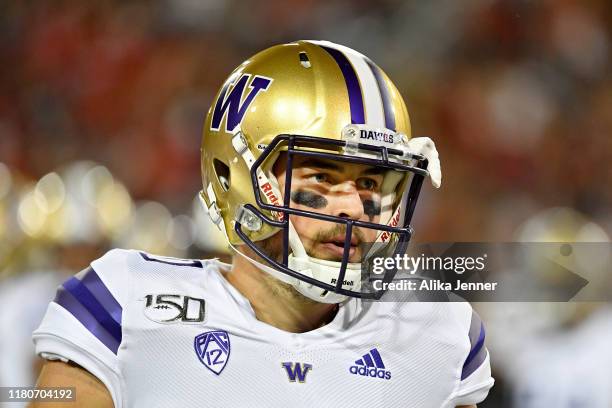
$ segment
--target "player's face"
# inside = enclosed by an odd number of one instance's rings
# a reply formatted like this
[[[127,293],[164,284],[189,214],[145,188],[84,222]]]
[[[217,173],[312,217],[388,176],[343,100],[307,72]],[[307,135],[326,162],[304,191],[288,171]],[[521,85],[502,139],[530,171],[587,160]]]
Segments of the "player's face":
[[[298,156],[294,158],[291,185],[291,207],[339,217],[376,223],[380,222],[381,206],[381,197],[380,190],[383,180],[383,171],[378,167]],[[292,215],[291,220],[309,255],[321,259],[337,261],[342,258],[346,229],[344,225],[320,220]],[[354,228],[352,235],[349,262],[361,262],[361,255],[360,243],[374,242],[377,234],[376,230],[364,228]],[[275,173],[278,179],[281,193],[285,190],[286,166],[286,158],[281,156],[275,167]]]

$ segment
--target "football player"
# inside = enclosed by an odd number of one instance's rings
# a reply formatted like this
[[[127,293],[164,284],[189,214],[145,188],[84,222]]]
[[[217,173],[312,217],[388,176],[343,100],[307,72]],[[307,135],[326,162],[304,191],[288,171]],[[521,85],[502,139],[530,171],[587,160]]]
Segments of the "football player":
[[[446,407],[469,406],[484,400],[492,383],[482,323],[467,303],[385,302],[382,292],[369,283],[367,264],[374,256],[403,254],[411,235],[410,222],[424,177],[439,186],[441,178],[438,155],[430,138],[412,138],[407,110],[397,89],[382,70],[368,58],[352,49],[324,41],[300,41],[269,48],[246,60],[229,77],[216,96],[205,120],[202,146],[203,202],[213,222],[223,231],[235,253],[231,266],[215,260],[189,260],[161,257],[134,250],[112,250],[60,287],[40,326],[33,334],[37,352],[48,361],[40,374],[38,386],[74,386],[82,407],[272,407],[299,406],[336,407]],[[392,267],[378,278],[389,282],[396,272]]]

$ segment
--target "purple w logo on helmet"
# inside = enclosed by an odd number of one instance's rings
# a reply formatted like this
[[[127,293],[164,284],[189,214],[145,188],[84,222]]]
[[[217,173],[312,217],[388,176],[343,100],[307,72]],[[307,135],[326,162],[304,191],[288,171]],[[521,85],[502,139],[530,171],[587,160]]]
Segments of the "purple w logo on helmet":
[[[236,126],[240,124],[249,106],[260,91],[266,91],[273,79],[255,75],[249,85],[250,90],[247,95],[243,100],[244,91],[251,75],[249,74],[243,74],[236,80],[227,82],[223,87],[215,104],[211,122],[211,130],[219,130],[223,118],[227,116],[225,127],[225,131],[229,133],[233,132]],[[233,86],[228,95],[228,89],[233,83]]]

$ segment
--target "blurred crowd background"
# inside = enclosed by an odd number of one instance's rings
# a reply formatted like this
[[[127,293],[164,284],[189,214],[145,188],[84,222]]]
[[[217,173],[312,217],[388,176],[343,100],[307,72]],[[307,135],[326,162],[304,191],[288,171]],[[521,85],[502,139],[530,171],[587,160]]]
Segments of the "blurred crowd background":
[[[200,185],[199,154],[201,125],[214,95],[231,69],[262,48],[297,39],[326,39],[352,47],[376,60],[400,88],[410,112],[414,135],[434,138],[443,161],[443,186],[438,192],[426,187],[415,217],[415,239],[420,242],[548,240],[608,241],[612,223],[612,2],[601,0],[346,1],[294,0],[259,2],[211,0],[121,1],[8,1],[0,3],[0,295],[0,331],[0,385],[31,385],[40,361],[33,358],[29,334],[37,326],[58,283],[113,246],[137,248],[164,255],[184,257],[224,256],[222,245],[194,200]],[[565,305],[482,305],[477,305],[488,327],[493,368],[497,383],[483,407],[612,407],[612,326],[612,314],[607,304],[572,307]],[[545,316],[533,323],[533,316]]]

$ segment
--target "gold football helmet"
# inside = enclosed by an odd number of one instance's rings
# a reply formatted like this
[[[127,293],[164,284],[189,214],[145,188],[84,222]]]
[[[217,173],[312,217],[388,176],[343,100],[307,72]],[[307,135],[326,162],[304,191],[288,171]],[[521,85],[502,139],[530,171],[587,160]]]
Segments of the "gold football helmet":
[[[409,225],[423,179],[427,174],[428,159],[437,162],[437,153],[430,140],[425,144],[430,149],[411,149],[411,131],[407,109],[397,89],[382,70],[365,56],[347,47],[324,41],[298,41],[269,48],[248,59],[234,70],[215,97],[204,124],[201,154],[201,164],[204,189],[200,196],[212,220],[226,235],[228,242],[239,254],[246,256],[239,246],[245,243],[264,260],[264,264],[248,256],[249,261],[278,278],[293,285],[302,294],[320,302],[336,303],[348,297],[380,297],[363,278],[368,260],[376,254],[392,255],[404,252],[412,232]],[[305,156],[344,163],[357,163],[384,169],[377,223],[295,208],[291,199],[292,159]],[[323,220],[340,226],[345,238],[342,260],[319,259],[308,253],[291,220],[296,217]],[[377,230],[376,239],[364,250],[360,262],[349,262],[350,239],[357,229]],[[272,167],[281,154],[286,162],[285,189],[281,192]],[[282,249],[274,256],[258,243],[277,234],[282,234]],[[388,270],[380,279],[392,280],[395,270]],[[426,158],[424,151],[436,153]]]

